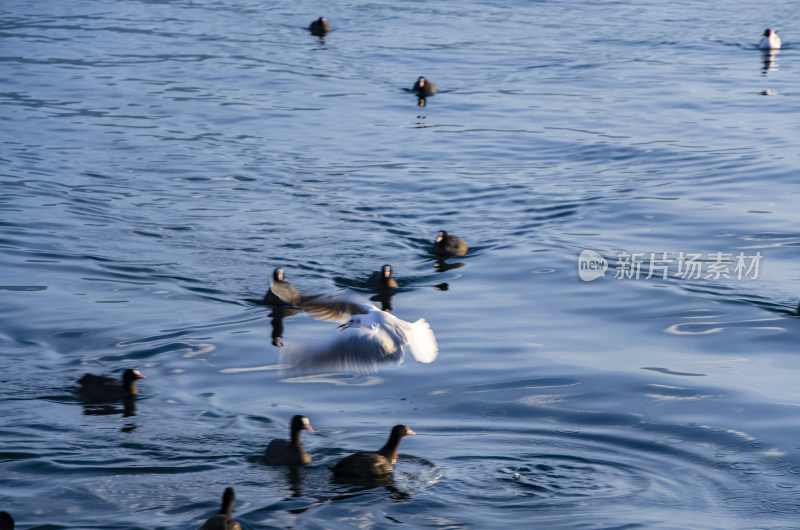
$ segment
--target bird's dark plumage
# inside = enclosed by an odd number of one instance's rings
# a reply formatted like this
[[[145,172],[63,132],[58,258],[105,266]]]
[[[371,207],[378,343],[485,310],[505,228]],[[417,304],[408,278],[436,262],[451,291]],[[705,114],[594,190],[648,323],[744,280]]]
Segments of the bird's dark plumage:
[[[457,236],[449,234],[442,229],[434,242],[431,250],[433,254],[444,257],[457,256],[464,256],[468,251],[468,246],[462,239]]]
[[[412,88],[412,90],[421,96],[428,96],[437,93],[437,88],[435,84],[425,78],[426,77],[420,76]]]
[[[398,449],[400,441],[404,436],[416,433],[404,425],[396,425],[392,430],[387,443],[379,450],[375,452],[357,452],[342,459],[332,468],[334,475],[338,478],[362,480],[368,480],[380,477],[392,471],[398,456]]]
[[[7,512],[3,511],[0,514],[0,530],[14,530],[15,526],[14,518]]]
[[[85,400],[98,402],[107,401],[111,401],[135,397],[139,393],[135,383],[139,379],[147,379],[138,370],[132,369],[128,369],[124,371],[121,380],[103,376],[99,376],[91,374],[84,374],[78,382],[81,386],[80,393]]]
[[[331,28],[325,17],[320,17],[314,21],[310,24],[309,29],[312,34],[316,36],[323,36],[332,29]]]
[[[264,296],[263,303],[275,307],[298,307],[302,298],[296,289],[284,280],[284,269],[280,268],[276,268],[273,273],[273,280],[268,291]]]
[[[265,453],[265,460],[267,465],[277,466],[280,465],[301,465],[310,463],[312,460],[303,447],[301,442],[300,435],[303,430],[314,431],[310,425],[308,418],[299,415],[293,417],[290,427],[290,440],[272,440],[268,446]]]
[[[222,498],[222,503],[220,511],[215,515],[207,520],[207,521],[200,530],[241,530],[241,526],[232,516],[232,509],[235,497],[233,488],[229,487],[225,489]]]
[[[376,271],[372,274],[367,283],[369,288],[377,292],[384,292],[392,289],[398,287],[398,282],[392,277],[393,270],[390,265],[387,264],[382,267],[380,271]]]

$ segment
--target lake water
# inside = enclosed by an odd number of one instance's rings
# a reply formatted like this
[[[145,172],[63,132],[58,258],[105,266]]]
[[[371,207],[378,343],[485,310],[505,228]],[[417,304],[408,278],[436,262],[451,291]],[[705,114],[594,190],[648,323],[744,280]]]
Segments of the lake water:
[[[224,487],[236,488],[234,514],[245,528],[800,528],[800,359],[798,355],[800,122],[800,35],[781,25],[800,17],[796,0],[769,3],[661,1],[359,2],[290,2],[190,0],[42,1],[5,0],[1,5],[0,279],[0,509],[12,513],[19,528],[197,528],[217,510]],[[271,309],[258,303],[278,266],[304,295],[350,290],[369,296],[363,282],[384,263],[392,264],[401,287],[391,300],[393,314],[405,320],[427,319],[441,349],[434,363],[381,366],[375,373],[296,375],[280,370],[280,348],[271,345]],[[392,426],[401,422],[418,432],[403,441],[392,481],[367,488],[332,482],[329,466],[354,450],[380,448]],[[134,365],[146,375],[133,415],[119,404],[87,405],[78,400],[76,380],[85,372],[114,375]],[[303,437],[314,463],[299,470],[264,466],[259,458],[270,439],[285,438],[291,416],[307,414],[316,432]],[[283,319],[285,349],[335,337],[336,326],[301,313]],[[471,246],[468,255],[440,263],[426,249],[441,228],[459,235]],[[785,46],[766,56],[755,46],[766,27],[778,28]],[[410,87],[421,74],[438,84],[439,92],[420,106]],[[324,39],[308,34],[307,25],[323,14],[334,28]]]

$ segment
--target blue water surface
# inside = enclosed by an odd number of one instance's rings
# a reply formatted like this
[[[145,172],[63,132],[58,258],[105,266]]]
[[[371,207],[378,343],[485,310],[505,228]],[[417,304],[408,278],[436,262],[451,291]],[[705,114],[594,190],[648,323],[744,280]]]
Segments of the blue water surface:
[[[236,488],[234,514],[245,528],[800,528],[800,401],[798,225],[800,59],[797,3],[606,1],[327,2],[83,0],[73,2],[5,0],[0,6],[0,210],[0,419],[0,509],[13,514],[19,528],[198,528],[217,511],[224,487]],[[271,309],[259,303],[277,266],[303,295],[346,291],[370,298],[364,282],[385,263],[392,263],[400,286],[391,301],[393,314],[408,321],[426,318],[436,335],[440,356],[431,364],[384,365],[368,373],[295,374],[282,369]],[[382,446],[392,425],[403,423],[418,433],[403,440],[396,470],[388,481],[369,486],[334,482],[329,468],[346,453]],[[133,411],[119,403],[87,404],[78,399],[76,380],[85,372],[116,376],[132,366],[146,375]],[[314,463],[300,469],[265,466],[259,457],[271,438],[285,438],[293,414],[307,415],[316,431],[303,436]],[[282,319],[285,349],[335,338],[337,325],[299,313]],[[427,249],[442,228],[463,237],[471,248],[466,256],[438,261]],[[590,282],[581,278],[578,256],[586,250],[608,269]],[[758,38],[766,27],[777,29],[785,45],[773,54],[758,50]],[[437,84],[439,93],[420,102],[410,88],[421,74]],[[307,24],[323,14],[334,29],[323,38],[310,35]]]

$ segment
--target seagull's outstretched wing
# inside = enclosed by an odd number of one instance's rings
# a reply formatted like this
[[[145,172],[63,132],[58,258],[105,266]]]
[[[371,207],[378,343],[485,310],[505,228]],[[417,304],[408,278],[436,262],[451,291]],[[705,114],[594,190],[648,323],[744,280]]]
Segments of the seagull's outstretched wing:
[[[426,320],[420,319],[412,323],[402,320],[389,313],[376,311],[367,316],[375,321],[375,325],[389,336],[397,346],[411,354],[415,360],[421,363],[431,363],[438,355],[438,345],[434,333]]]
[[[353,315],[366,314],[372,309],[377,309],[375,306],[365,301],[352,297],[329,295],[319,295],[315,296],[303,298],[299,305],[299,307],[315,318],[342,323],[347,322]]]
[[[403,357],[403,351],[397,348],[391,338],[382,331],[360,327],[346,329],[333,340],[324,343],[307,345],[299,348],[284,349],[281,353],[281,363],[287,366],[290,371],[304,374],[315,373],[374,373],[377,369],[378,364],[387,363],[401,364]]]
[[[416,361],[423,363],[429,363],[436,359],[438,355],[438,345],[434,333],[425,319],[420,319],[415,322],[410,324],[406,327],[405,342],[403,348],[409,351]]]

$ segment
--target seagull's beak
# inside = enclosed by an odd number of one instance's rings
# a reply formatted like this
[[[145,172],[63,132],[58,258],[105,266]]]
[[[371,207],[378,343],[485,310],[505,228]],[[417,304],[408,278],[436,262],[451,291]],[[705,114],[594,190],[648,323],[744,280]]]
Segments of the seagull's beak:
[[[412,430],[409,428],[407,428],[407,435],[416,435],[416,433]]]
[[[346,328],[350,327],[351,323],[349,321],[345,323],[338,326],[338,328],[340,331]]]
[[[304,423],[304,429],[308,431],[309,432],[314,432],[314,431],[310,424],[306,423],[305,425]]]

